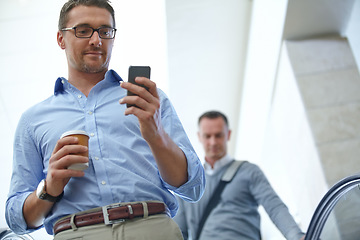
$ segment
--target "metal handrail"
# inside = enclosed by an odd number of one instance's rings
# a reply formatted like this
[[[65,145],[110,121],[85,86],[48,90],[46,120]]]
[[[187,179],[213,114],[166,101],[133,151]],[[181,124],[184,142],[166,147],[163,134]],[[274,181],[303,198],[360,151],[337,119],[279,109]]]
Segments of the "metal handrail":
[[[306,235],[305,240],[318,240],[328,217],[338,201],[342,196],[355,187],[360,184],[360,174],[347,177],[343,179],[338,182],[332,187],[329,190],[322,199],[317,207],[313,216],[310,222]]]

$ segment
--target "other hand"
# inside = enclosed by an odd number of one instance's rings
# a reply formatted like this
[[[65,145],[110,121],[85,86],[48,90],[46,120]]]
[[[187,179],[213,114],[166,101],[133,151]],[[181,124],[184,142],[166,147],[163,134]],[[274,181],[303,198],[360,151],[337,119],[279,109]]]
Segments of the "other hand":
[[[68,169],[69,166],[75,163],[86,163],[89,161],[88,157],[77,155],[74,154],[78,153],[82,153],[88,151],[88,149],[86,146],[78,145],[78,138],[69,136],[58,140],[51,157],[49,161],[48,173],[46,178],[47,190],[46,188],[47,193],[53,196],[57,196],[61,194],[64,188],[72,176],[73,177],[80,177],[84,176],[84,171],[74,170]]]

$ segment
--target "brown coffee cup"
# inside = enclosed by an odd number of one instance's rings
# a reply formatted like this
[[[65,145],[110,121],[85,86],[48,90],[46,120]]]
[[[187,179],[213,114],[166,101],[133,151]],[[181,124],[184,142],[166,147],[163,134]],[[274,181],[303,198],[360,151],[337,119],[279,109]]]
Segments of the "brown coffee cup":
[[[70,130],[72,131],[68,131],[62,134],[61,138],[69,136],[76,137],[78,138],[79,142],[78,144],[81,145],[88,147],[89,136],[85,131],[79,130]],[[68,169],[79,170],[84,170],[88,168],[88,163],[75,163],[68,167]],[[78,155],[84,156],[88,157],[89,156],[88,152],[89,151],[77,154]]]

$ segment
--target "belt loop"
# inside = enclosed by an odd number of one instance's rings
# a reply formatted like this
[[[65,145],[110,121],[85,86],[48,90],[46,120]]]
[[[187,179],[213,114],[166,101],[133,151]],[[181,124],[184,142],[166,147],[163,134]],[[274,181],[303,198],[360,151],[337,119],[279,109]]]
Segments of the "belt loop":
[[[144,214],[143,217],[146,218],[147,218],[149,213],[148,210],[148,206],[146,202],[141,202],[143,206],[143,210]]]
[[[129,219],[133,219],[134,217],[134,213],[132,207],[132,206],[133,205],[129,204],[126,206],[128,207]]]
[[[72,230],[77,231],[75,230],[79,230],[78,229],[75,223],[74,222],[75,216],[77,215],[73,214],[72,214],[70,219],[70,223]]]

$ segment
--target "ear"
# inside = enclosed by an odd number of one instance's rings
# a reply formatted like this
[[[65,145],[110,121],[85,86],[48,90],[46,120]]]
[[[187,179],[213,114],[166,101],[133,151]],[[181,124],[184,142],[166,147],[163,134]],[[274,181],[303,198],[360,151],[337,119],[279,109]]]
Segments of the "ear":
[[[58,31],[57,34],[57,40],[58,44],[60,47],[60,48],[64,50],[65,49],[65,45],[64,36],[62,31]]]
[[[231,130],[228,130],[228,139],[227,139],[229,142],[231,134]]]

